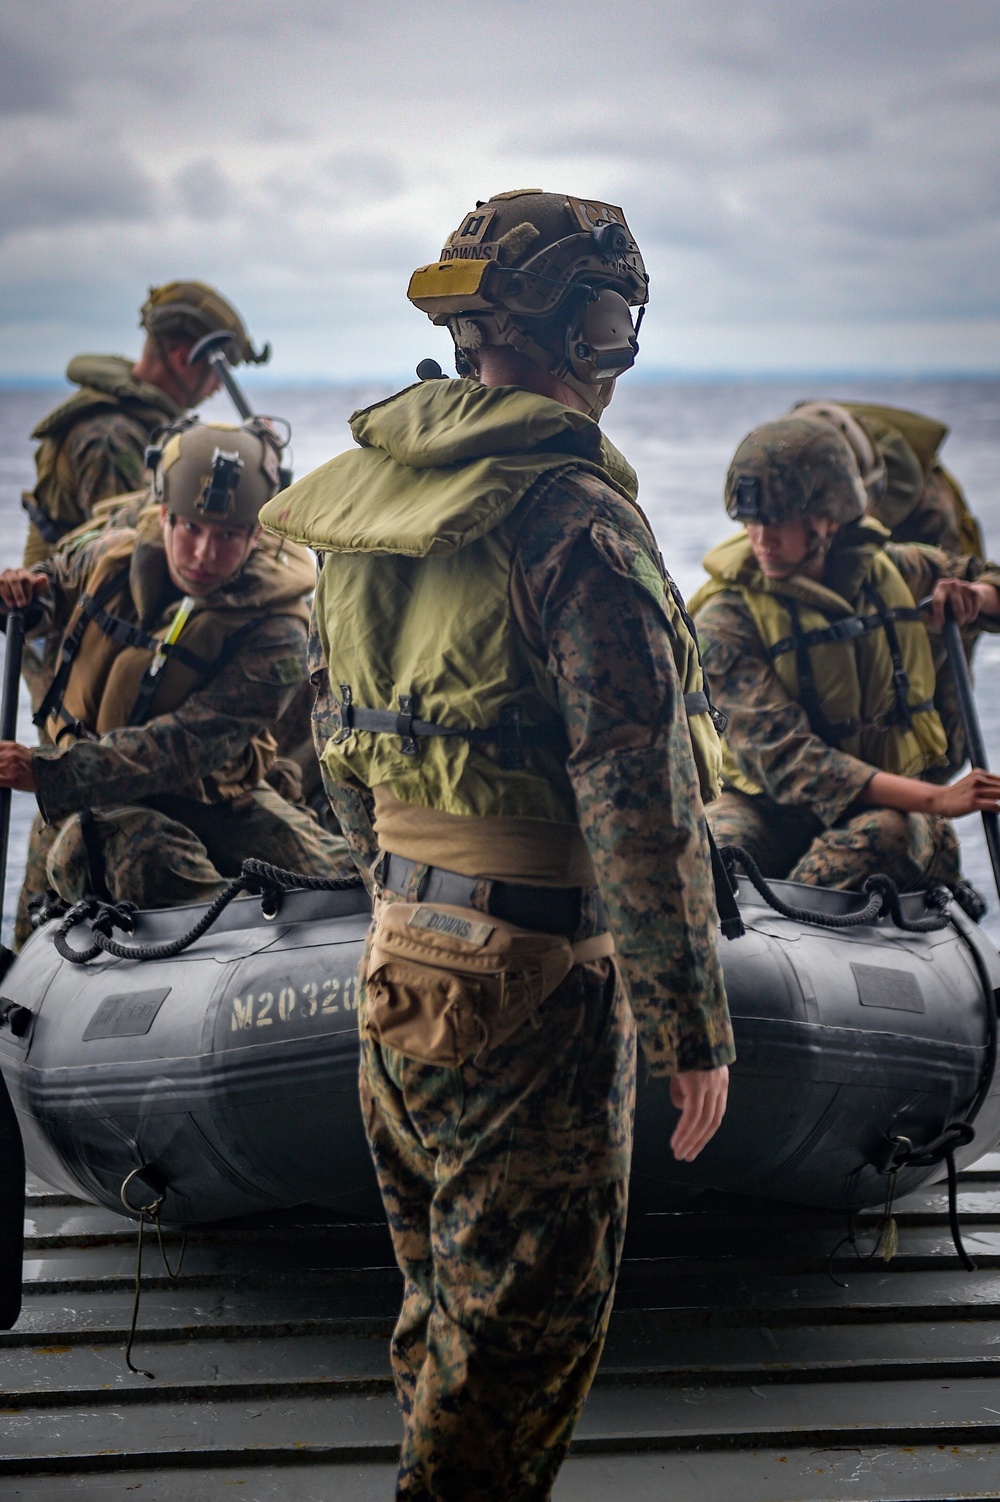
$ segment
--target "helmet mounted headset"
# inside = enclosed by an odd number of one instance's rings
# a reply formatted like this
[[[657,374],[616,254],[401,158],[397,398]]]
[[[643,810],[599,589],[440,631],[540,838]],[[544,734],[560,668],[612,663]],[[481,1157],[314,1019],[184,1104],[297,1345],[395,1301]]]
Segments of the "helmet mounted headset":
[[[516,349],[582,395],[596,418],[607,401],[609,384],[634,365],[638,347],[637,332],[648,297],[648,281],[640,251],[618,206],[532,190],[517,190],[480,202],[448,239],[439,261],[417,269],[411,278],[407,297],[436,324],[448,326],[454,341],[458,374],[471,375],[477,351],[485,345],[506,344]],[[641,309],[634,325],[630,309]]]

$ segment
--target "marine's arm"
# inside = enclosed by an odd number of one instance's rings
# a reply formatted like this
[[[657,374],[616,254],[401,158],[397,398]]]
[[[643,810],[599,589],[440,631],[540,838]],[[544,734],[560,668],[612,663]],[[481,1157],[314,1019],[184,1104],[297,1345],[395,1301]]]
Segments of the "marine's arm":
[[[701,608],[696,619],[703,663],[715,704],[728,716],[726,742],[741,771],[776,802],[810,808],[827,827],[832,826],[860,796],[876,769],[851,755],[831,747],[813,732],[804,709],[788,694],[771,663],[749,611],[735,592],[715,595]]]
[[[933,629],[941,627],[945,599],[950,603],[960,625],[971,637],[983,632],[1000,633],[1000,566],[977,557],[950,553],[940,548],[912,543],[887,545],[886,552],[900,572],[916,601],[931,596],[932,604],[927,616],[928,625]]]
[[[380,855],[374,829],[374,806],[370,792],[359,783],[340,779],[334,781],[323,759],[323,752],[328,742],[340,729],[339,712],[329,686],[329,681],[315,629],[310,630],[309,660],[316,696],[312,711],[313,738],[319,763],[323,786],[358,869],[370,892],[373,887],[372,870]]]
[[[89,543],[69,553],[58,552],[29,568],[17,567],[0,572],[0,603],[6,609],[25,609],[33,600],[43,613],[31,629],[32,636],[61,635],[83,592],[98,555],[93,544]]]
[[[305,624],[289,615],[266,618],[219,673],[171,714],[158,715],[143,726],[118,728],[93,741],[79,741],[66,748],[39,747],[32,752],[39,805],[45,819],[51,822],[86,806],[106,807],[135,801],[200,781],[243,752],[253,737],[279,717],[305,675]]]
[[[615,570],[591,538],[592,503],[566,483],[534,504],[519,536],[513,581],[515,611],[524,632],[544,656],[557,688],[571,746],[568,770],[650,1069],[659,1076],[716,1069],[735,1057],[716,938],[717,920],[705,822],[678,677],[664,611],[643,585]]]
[[[96,504],[109,497],[140,489],[145,481],[145,452],[148,436],[145,428],[123,412],[114,411],[98,415],[76,425],[64,439],[63,450],[74,481],[72,497],[64,496],[58,504],[57,521],[72,526],[78,525],[91,515]]]

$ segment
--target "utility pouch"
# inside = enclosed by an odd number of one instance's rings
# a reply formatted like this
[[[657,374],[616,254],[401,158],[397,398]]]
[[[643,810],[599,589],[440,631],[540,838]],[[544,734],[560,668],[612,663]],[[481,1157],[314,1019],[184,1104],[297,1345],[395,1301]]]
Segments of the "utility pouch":
[[[453,1068],[509,1039],[565,979],[573,965],[613,955],[613,938],[607,932],[574,944],[563,936],[533,932],[471,909],[437,904],[381,903],[377,906],[374,929],[361,974],[367,989],[366,1035],[419,1062]]]

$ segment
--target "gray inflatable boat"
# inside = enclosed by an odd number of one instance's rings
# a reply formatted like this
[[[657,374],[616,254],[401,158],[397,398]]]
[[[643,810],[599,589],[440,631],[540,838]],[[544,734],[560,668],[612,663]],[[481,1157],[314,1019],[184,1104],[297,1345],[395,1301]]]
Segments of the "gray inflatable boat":
[[[363,889],[239,897],[183,953],[141,961],[101,953],[80,965],[60,955],[58,919],[39,928],[0,982],[0,1065],[20,1126],[28,1165],[46,1183],[119,1211],[158,1200],[163,1221],[194,1224],[310,1203],[352,1217],[382,1215],[357,1103],[356,973],[370,910]],[[800,917],[782,916],[742,879],[738,896],[747,934],[721,946],[737,1044],[729,1111],[717,1136],[692,1165],[674,1163],[667,1144],[676,1118],[665,1081],[640,1079],[632,1201],[638,1212],[668,1208],[707,1189],[851,1211],[883,1202],[891,1173],[901,1194],[981,1155],[1000,1143],[1000,1087],[995,1077],[998,952],[954,904],[937,913],[918,895],[903,897],[892,917],[865,918],[866,897],[774,883],[770,894]],[[190,929],[204,909],[141,912],[123,946],[167,945]],[[60,945],[85,950],[93,934],[86,920],[61,937]]]

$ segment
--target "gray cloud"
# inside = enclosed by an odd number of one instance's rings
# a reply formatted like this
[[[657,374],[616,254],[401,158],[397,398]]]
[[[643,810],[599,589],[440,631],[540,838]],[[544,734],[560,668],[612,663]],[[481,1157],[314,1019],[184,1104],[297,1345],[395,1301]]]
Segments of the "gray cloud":
[[[101,140],[83,142],[66,140],[51,150],[38,149],[31,145],[17,154],[0,161],[0,240],[21,231],[43,229],[69,231],[75,226],[98,223],[131,224],[151,219],[157,199],[154,183],[118,144]]]
[[[76,344],[129,346],[144,286],[179,273],[217,281],[276,348],[276,374],[395,375],[445,340],[405,303],[406,280],[475,199],[517,184],[563,187],[623,204],[644,248],[654,297],[642,354],[651,364],[740,365],[748,348],[765,368],[805,359],[827,367],[858,349],[861,363],[983,361],[988,319],[998,317],[1000,12],[994,0],[877,0],[623,0],[612,12],[582,11],[575,0],[540,0],[504,7],[501,33],[492,0],[373,0],[364,10],[343,0],[266,0],[145,0],[141,7],[100,0],[5,0],[0,65],[0,369],[55,371]],[[906,339],[875,333],[906,324]]]

